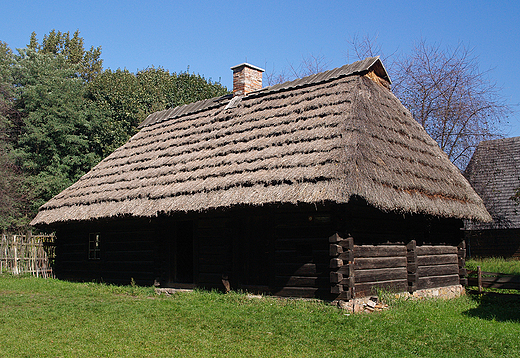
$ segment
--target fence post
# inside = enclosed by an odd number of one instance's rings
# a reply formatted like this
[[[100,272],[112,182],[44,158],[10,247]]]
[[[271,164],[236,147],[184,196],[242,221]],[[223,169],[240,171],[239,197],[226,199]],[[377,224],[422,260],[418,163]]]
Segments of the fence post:
[[[482,292],[482,274],[481,267],[479,266],[477,266],[477,277],[478,291],[480,295]]]

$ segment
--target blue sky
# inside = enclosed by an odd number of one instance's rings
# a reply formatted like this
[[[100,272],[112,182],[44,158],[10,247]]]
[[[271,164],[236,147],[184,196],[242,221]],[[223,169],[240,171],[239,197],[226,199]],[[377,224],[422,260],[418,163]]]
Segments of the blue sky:
[[[125,68],[133,72],[152,66],[165,68],[174,73],[189,70],[220,82],[228,88],[232,88],[232,72],[229,67],[246,61],[269,71],[279,71],[291,65],[297,66],[304,56],[312,55],[325,58],[331,69],[356,60],[348,41],[355,36],[376,38],[385,55],[398,51],[406,54],[417,40],[424,39],[428,42],[453,47],[462,42],[478,58],[481,71],[487,71],[488,78],[500,87],[502,95],[514,111],[503,128],[505,137],[520,136],[520,82],[516,68],[520,60],[520,1],[513,0],[483,1],[330,1],[323,0],[277,1],[172,1],[139,1],[83,0],[52,1],[1,0],[0,40],[8,43],[11,48],[22,48],[28,43],[31,32],[35,31],[40,39],[53,29],[65,32],[79,30],[87,46],[102,46],[103,68]]]

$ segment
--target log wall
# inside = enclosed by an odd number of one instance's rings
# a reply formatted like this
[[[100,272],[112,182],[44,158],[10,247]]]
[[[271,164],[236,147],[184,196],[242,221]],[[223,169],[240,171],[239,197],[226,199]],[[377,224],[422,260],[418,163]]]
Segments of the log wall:
[[[77,281],[94,281],[118,284],[130,284],[132,280],[141,285],[152,285],[156,276],[155,268],[154,233],[149,226],[135,222],[124,225],[112,225],[108,231],[104,224],[77,225],[62,228],[57,232],[56,247],[57,260],[56,265],[56,273],[59,278]],[[95,260],[89,259],[88,255],[89,249],[89,233],[100,232],[100,258]]]
[[[520,259],[520,229],[491,229],[487,230],[483,230],[465,231],[465,237],[468,247],[468,255],[475,257],[503,257],[507,258],[512,257]]]
[[[330,269],[331,293],[339,295],[335,299],[347,299],[375,294],[379,288],[396,292],[413,292],[418,290],[456,285],[465,282],[466,272],[464,268],[465,252],[465,246],[463,242],[458,247],[445,245],[427,245],[417,246],[414,239],[405,245],[355,245],[353,238],[342,239],[339,235],[335,234],[329,238],[330,246]]]

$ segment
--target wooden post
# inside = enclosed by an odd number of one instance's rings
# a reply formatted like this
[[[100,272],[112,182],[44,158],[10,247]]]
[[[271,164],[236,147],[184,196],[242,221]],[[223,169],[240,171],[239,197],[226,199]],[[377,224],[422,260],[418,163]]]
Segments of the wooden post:
[[[329,254],[331,258],[329,267],[332,269],[330,273],[331,293],[339,295],[338,299],[342,299],[349,300],[354,297],[354,286],[353,253],[353,238],[342,239],[337,233],[329,237]]]
[[[477,266],[477,275],[478,291],[480,295],[482,292],[482,276],[481,267],[479,266]]]
[[[458,246],[458,258],[459,272],[459,276],[460,284],[464,286],[467,286],[468,282],[467,277],[467,271],[465,267],[466,251],[466,242],[463,240]]]
[[[416,241],[412,239],[407,245],[407,261],[408,283],[408,293],[412,293],[417,290],[418,277],[417,270],[417,258]]]

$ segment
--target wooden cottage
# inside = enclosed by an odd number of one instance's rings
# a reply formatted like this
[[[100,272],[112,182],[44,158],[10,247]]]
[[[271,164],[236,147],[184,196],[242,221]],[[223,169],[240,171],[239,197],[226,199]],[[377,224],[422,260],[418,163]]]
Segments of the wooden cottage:
[[[520,137],[508,138],[481,142],[476,149],[466,169],[464,174],[475,190],[483,200],[486,207],[494,220],[489,223],[483,223],[468,221],[466,225],[466,237],[471,249],[471,255],[483,257],[487,256],[516,257],[520,258],[520,205],[512,199],[520,185]]]
[[[234,66],[234,94],[202,101],[151,114],[143,123],[138,133],[74,184],[41,207],[32,224],[57,233],[57,275],[65,279],[128,283],[133,279],[140,284],[170,287],[200,287],[257,291],[285,296],[333,298],[369,294],[377,285],[402,292],[457,284],[464,275],[464,250],[461,244],[463,219],[486,220],[490,218],[479,197],[449,159],[390,91],[390,80],[379,58],[369,58],[362,61],[297,80],[265,88],[261,86],[262,69],[246,64]]]

